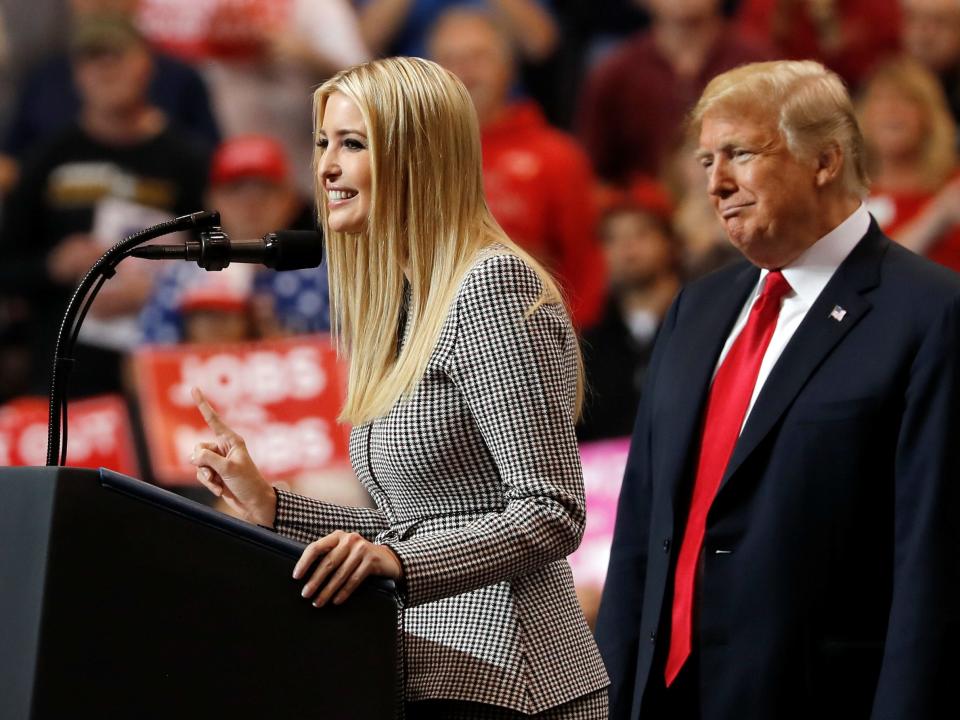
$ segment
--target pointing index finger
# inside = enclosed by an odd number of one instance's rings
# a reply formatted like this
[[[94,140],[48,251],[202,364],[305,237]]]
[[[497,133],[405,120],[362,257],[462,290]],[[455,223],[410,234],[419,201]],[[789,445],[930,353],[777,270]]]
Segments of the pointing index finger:
[[[202,393],[199,388],[195,387],[191,389],[191,395],[207,425],[219,436],[231,435],[232,431],[221,419]]]

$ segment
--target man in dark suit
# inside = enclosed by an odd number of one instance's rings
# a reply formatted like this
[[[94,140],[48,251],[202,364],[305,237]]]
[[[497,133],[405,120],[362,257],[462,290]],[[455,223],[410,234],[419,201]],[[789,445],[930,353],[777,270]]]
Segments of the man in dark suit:
[[[663,323],[648,373],[625,476],[597,636],[611,679],[611,718],[734,720],[865,718],[913,719],[954,716],[957,707],[947,686],[957,677],[960,547],[960,277],[890,243],[860,203],[866,187],[860,131],[841,80],[815,62],[749,64],[719,76],[707,87],[691,118],[712,200],[732,242],[747,259],[682,289]]]

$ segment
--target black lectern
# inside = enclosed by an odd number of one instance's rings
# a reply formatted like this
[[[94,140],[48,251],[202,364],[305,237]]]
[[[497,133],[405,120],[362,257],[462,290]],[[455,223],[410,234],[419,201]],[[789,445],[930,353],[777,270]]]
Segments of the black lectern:
[[[397,606],[391,581],[371,580],[342,606],[317,609],[300,597],[290,572],[304,546],[265,529],[252,526],[155,487],[111,472],[50,467],[0,469],[0,719],[15,720],[79,717],[122,718],[277,718],[372,719],[397,717],[399,711]]]

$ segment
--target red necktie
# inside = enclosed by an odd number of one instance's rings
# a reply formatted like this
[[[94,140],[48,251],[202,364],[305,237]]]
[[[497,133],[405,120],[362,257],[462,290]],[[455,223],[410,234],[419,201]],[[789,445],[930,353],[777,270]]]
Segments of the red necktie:
[[[705,533],[707,516],[740,433],[753,393],[761,363],[776,326],[782,299],[792,289],[778,270],[767,274],[763,290],[752,307],[746,324],[735,340],[714,378],[707,402],[699,457],[689,512],[676,567],[673,598],[670,646],[665,671],[666,685],[671,686],[691,652],[692,614],[697,567]]]

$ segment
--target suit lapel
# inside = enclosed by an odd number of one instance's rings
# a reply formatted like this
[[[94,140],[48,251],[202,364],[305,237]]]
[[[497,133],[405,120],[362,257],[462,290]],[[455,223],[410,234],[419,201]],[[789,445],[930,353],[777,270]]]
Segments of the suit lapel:
[[[811,308],[784,350],[763,386],[735,448],[722,481],[721,490],[777,422],[819,366],[836,346],[872,307],[861,293],[879,284],[880,263],[888,242],[873,222],[871,228],[838,269]]]
[[[664,392],[660,405],[664,410],[658,422],[658,431],[668,444],[684,443],[680,451],[661,454],[661,465],[654,470],[658,477],[669,479],[671,486],[670,500],[674,503],[691,458],[698,452],[703,408],[709,389],[716,363],[724,343],[746,300],[757,281],[759,270],[751,265],[733,276],[729,289],[710,298],[703,311],[699,309],[691,318],[689,329],[678,343],[677,351],[670,354],[674,364],[672,375],[673,381],[660,391]]]

